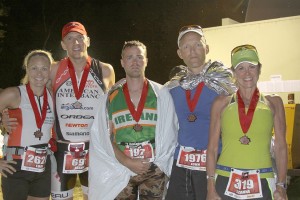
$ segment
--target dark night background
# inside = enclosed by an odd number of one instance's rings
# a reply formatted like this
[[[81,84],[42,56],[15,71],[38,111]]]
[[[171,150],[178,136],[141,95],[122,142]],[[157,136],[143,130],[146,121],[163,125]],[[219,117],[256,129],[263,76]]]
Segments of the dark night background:
[[[181,26],[191,24],[199,24],[204,28],[216,26],[221,26],[221,18],[230,18],[239,22],[251,21],[251,16],[247,11],[248,7],[254,10],[261,11],[261,17],[256,19],[252,17],[252,21],[263,19],[262,15],[275,13],[270,10],[270,2],[284,2],[284,8],[281,4],[279,10],[289,10],[296,7],[296,15],[300,14],[299,0],[260,0],[259,2],[265,1],[268,9],[260,9],[263,7],[250,5],[251,0],[0,0],[0,88],[18,85],[24,73],[21,68],[24,56],[32,49],[45,49],[51,51],[55,60],[59,60],[67,55],[60,46],[62,26],[70,21],[78,21],[84,24],[91,39],[91,45],[88,50],[90,56],[111,64],[114,68],[116,73],[116,81],[125,76],[120,64],[120,51],[125,41],[134,39],[142,42],[147,46],[149,61],[146,76],[152,80],[162,83],[167,81],[170,68],[184,63],[177,57],[177,35]]]
[[[183,25],[198,24],[205,28],[217,26],[221,26],[222,18],[230,18],[241,23],[260,20],[300,15],[300,0],[0,0],[0,88],[19,85],[24,72],[21,67],[24,56],[32,49],[45,49],[51,51],[55,60],[59,60],[66,56],[60,45],[61,35],[61,30],[64,24],[71,21],[78,21],[84,24],[91,39],[91,45],[88,50],[90,56],[111,64],[114,68],[116,73],[116,81],[125,76],[120,64],[120,52],[125,40],[140,40],[147,46],[149,61],[145,76],[157,82],[163,83],[167,81],[170,69],[175,66],[183,63],[178,57],[176,52],[178,31]],[[291,180],[288,191],[289,199],[299,199],[300,177]]]

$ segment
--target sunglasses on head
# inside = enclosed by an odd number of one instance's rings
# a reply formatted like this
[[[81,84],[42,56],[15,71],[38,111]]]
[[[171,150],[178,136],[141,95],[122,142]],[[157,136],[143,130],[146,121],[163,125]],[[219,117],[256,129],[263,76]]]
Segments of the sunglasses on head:
[[[234,48],[231,52],[231,56],[237,52],[243,50],[247,49],[251,50],[255,50],[253,51],[257,52],[256,46],[255,48],[253,45],[240,45],[242,46],[238,46]]]
[[[188,26],[184,26],[179,30],[179,34],[180,33],[187,30],[192,29],[198,29],[202,30],[201,26],[197,25],[186,25]]]

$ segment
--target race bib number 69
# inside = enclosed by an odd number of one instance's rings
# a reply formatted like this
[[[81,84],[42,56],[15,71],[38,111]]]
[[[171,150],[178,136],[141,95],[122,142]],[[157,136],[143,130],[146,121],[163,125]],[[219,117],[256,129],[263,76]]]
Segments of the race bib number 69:
[[[88,150],[85,150],[85,144],[83,143],[70,143],[68,147],[69,152],[67,150],[64,154],[64,156],[63,173],[70,174],[82,173],[88,170],[88,159],[89,157]]]

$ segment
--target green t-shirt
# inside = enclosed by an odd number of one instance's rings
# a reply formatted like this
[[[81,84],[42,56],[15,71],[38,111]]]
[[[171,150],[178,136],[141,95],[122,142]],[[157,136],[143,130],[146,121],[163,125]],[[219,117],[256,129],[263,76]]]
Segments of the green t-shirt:
[[[119,88],[112,93],[109,97],[110,104],[108,108],[109,118],[112,122],[114,127],[112,131],[115,137],[115,141],[118,145],[121,151],[124,151],[125,145],[119,143],[128,143],[139,142],[150,141],[154,148],[155,131],[157,119],[157,99],[155,94],[150,84],[148,84],[148,88],[149,87],[144,108],[140,119],[138,122],[138,124],[142,126],[142,131],[135,131],[133,128],[137,123],[131,115],[126,102],[122,87]]]

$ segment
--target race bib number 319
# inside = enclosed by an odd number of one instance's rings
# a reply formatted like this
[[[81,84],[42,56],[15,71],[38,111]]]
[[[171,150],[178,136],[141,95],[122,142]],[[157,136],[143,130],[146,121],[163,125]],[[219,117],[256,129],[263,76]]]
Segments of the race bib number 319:
[[[260,178],[259,171],[255,170],[243,171],[235,169],[232,169],[227,187],[225,193],[225,195],[238,199],[246,199],[261,198],[262,196],[262,191]]]

